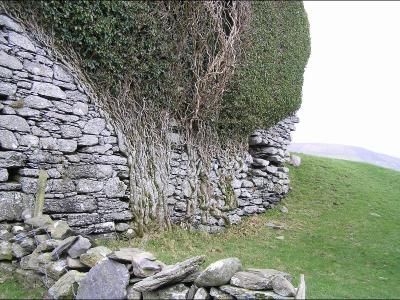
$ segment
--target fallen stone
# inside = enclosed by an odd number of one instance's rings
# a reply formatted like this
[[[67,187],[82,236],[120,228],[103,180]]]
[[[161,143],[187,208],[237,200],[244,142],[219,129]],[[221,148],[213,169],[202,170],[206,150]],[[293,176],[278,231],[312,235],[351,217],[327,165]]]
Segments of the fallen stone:
[[[186,295],[186,299],[188,300],[192,300],[194,298],[195,294],[198,289],[198,287],[196,285],[192,284],[189,289]]]
[[[81,255],[85,253],[90,249],[92,245],[89,239],[79,236],[79,237],[76,241],[68,250],[68,255],[73,258],[77,258],[81,256]]]
[[[71,258],[69,255],[66,260],[66,261],[68,268],[72,269],[81,270],[88,269],[88,267],[86,265],[82,264],[80,260],[77,258]]]
[[[186,299],[186,296],[188,292],[189,288],[187,287],[183,284],[178,284],[169,287],[153,291],[147,291],[142,293],[143,299],[143,300],[164,299]]]
[[[285,277],[278,275],[277,275],[273,277],[272,284],[273,291],[279,295],[286,297],[291,297],[296,295],[296,290],[292,284]]]
[[[269,228],[274,229],[284,229],[284,225],[273,223],[275,222],[269,222],[267,224],[266,222],[266,226]]]
[[[288,213],[289,210],[288,209],[286,206],[282,206],[280,209],[281,212],[284,213]]]
[[[284,299],[282,300],[290,299],[294,299],[291,297],[284,297],[275,293],[271,291],[254,291],[241,288],[235,287],[229,285],[225,285],[218,288],[221,290],[229,294],[237,299]]]
[[[294,166],[297,167],[299,167],[301,164],[301,157],[297,156],[298,155],[291,154],[289,163]]]
[[[38,216],[25,220],[25,224],[32,226],[34,228],[44,228],[54,223],[52,219],[47,215],[43,214],[43,215]]]
[[[28,255],[21,258],[20,263],[20,268],[24,269],[25,270],[37,270],[39,267],[38,256],[41,254],[35,251],[33,253]]]
[[[1,231],[0,229],[0,240],[7,241],[11,240],[14,236],[13,234],[6,229],[2,229]]]
[[[142,258],[142,257],[152,261],[156,260],[155,256],[151,253],[138,248],[119,248],[121,249],[112,252],[108,255],[106,256],[114,260],[125,263],[130,263],[135,259]]]
[[[6,241],[1,241],[0,244],[0,261],[11,261],[13,257],[12,244]]]
[[[138,291],[136,291],[133,287],[133,285],[129,285],[127,288],[127,300],[141,300],[142,298],[142,293]]]
[[[35,243],[34,243],[33,239],[26,239],[29,240],[21,244],[15,243],[12,244],[12,252],[14,257],[18,259],[22,258],[23,257],[32,253],[35,247]]]
[[[214,300],[232,300],[235,298],[229,294],[222,291],[217,288],[213,287],[211,287],[210,291],[210,295],[213,299]]]
[[[51,239],[49,240],[45,240],[39,243],[39,244],[36,249],[36,251],[40,253],[43,252],[48,252],[52,251],[58,247],[62,242],[62,241]]]
[[[72,236],[63,240],[51,253],[52,259],[55,260],[59,259],[64,253],[64,252],[68,250],[71,245],[73,245],[78,238],[78,236]]]
[[[230,281],[230,285],[234,286],[251,290],[266,290],[271,287],[271,283],[272,279],[271,277],[271,281],[267,280],[266,280],[264,276],[257,275],[256,273],[247,272],[241,271],[243,272],[238,272],[234,274]]]
[[[285,278],[289,281],[291,282],[293,279],[293,278],[290,274],[273,269],[262,269],[250,268],[245,271],[250,272],[251,272],[263,277],[267,280],[272,282],[272,278],[277,275],[283,276]],[[268,285],[268,289],[272,289],[272,283],[269,287]]]
[[[205,288],[198,288],[196,292],[193,299],[198,300],[205,300],[210,299],[210,295],[209,294]]]
[[[139,282],[133,285],[135,290],[142,292],[149,291],[153,291],[157,289],[166,285],[175,283],[179,282],[191,274],[197,271],[198,267],[204,262],[204,256],[197,256],[184,261],[183,261],[152,276],[146,278]]]
[[[220,286],[228,283],[234,274],[242,269],[242,266],[240,260],[236,258],[226,258],[228,259],[223,259],[215,262],[208,266],[199,276],[194,283],[198,286],[203,287]]]
[[[117,225],[116,223],[115,230],[118,232],[123,232],[128,230],[129,228],[129,224],[125,223],[118,223]]]
[[[54,279],[54,280],[58,280],[61,276],[65,274],[67,270],[66,271],[67,264],[65,259],[61,259],[63,260],[58,260],[54,262],[50,262],[46,263],[44,267],[45,273],[48,276]]]
[[[98,246],[88,250],[86,253],[80,255],[80,261],[84,264],[90,267],[93,267],[100,262],[107,259],[107,255],[113,252],[106,247],[102,246]]]
[[[92,268],[81,281],[77,292],[76,299],[124,299],[128,295],[126,290],[129,280],[129,273],[126,267],[122,264],[112,260],[106,259]]]
[[[72,234],[72,231],[67,222],[63,221],[60,220],[55,222],[49,226],[48,227],[47,229],[53,239],[65,240],[63,239],[65,239]]]
[[[56,283],[52,286],[50,288],[48,292],[50,296],[54,299],[73,299],[76,294],[78,287],[79,282],[86,276],[86,273],[82,273],[74,270],[71,270],[58,279]]]

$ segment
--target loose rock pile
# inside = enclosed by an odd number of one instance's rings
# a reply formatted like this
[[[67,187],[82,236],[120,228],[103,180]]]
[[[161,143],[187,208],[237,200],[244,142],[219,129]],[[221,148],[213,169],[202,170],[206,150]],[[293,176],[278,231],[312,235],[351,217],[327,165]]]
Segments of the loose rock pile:
[[[3,226],[0,232],[0,270],[11,272],[30,284],[42,284],[48,288],[48,297],[55,299],[75,298],[80,299],[270,299],[305,299],[304,279],[297,290],[292,284],[292,275],[272,269],[251,269],[243,270],[241,262],[236,258],[229,258],[216,261],[200,272],[200,267],[204,262],[204,256],[194,257],[173,265],[166,265],[157,259],[153,254],[137,248],[123,248],[113,251],[103,246],[98,246],[88,237],[76,234],[65,221],[53,221],[47,214],[31,218],[27,212],[27,217],[23,226]]]

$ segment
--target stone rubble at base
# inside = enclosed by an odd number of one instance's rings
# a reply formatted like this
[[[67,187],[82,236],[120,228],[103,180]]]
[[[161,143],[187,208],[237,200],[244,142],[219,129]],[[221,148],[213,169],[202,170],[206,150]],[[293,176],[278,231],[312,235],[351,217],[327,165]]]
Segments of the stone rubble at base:
[[[192,257],[174,265],[166,265],[157,259],[153,254],[137,248],[123,248],[113,251],[103,246],[99,246],[90,238],[80,235],[72,230],[65,221],[54,221],[44,215],[39,217],[28,218],[22,226],[2,225],[0,232],[0,273],[16,276],[19,281],[31,286],[44,286],[47,290],[46,299],[197,299],[305,299],[305,284],[303,280],[298,289],[293,286],[291,274],[271,269],[251,269],[244,270],[238,258],[228,258],[216,261],[201,271],[201,267],[205,260],[204,256]]]

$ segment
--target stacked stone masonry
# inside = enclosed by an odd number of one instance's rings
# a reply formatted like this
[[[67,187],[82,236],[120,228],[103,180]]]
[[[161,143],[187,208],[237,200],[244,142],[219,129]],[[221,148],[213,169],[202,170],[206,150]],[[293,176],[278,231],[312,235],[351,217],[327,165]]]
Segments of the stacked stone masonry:
[[[46,170],[49,177],[45,189],[45,204],[44,211],[56,219],[66,220],[77,231],[88,234],[95,233],[114,232],[116,222],[132,220],[132,216],[127,200],[128,167],[126,158],[120,153],[117,136],[113,127],[102,115],[101,111],[89,100],[82,87],[66,67],[56,61],[49,52],[30,37],[21,25],[5,15],[0,15],[0,22],[0,193],[0,221],[20,221],[23,209],[32,207],[37,189],[39,170]]]
[[[128,160],[121,150],[123,143],[118,131],[106,115],[85,92],[85,88],[67,67],[58,61],[48,48],[41,45],[16,21],[5,15],[0,15],[0,222],[20,222],[24,209],[33,207],[38,187],[38,175],[40,170],[46,170],[49,177],[45,189],[45,212],[55,219],[65,220],[74,230],[83,234],[105,234],[126,231],[133,218],[128,200],[136,195],[129,195],[129,172]],[[286,118],[268,130],[259,130],[249,137],[249,150],[246,154],[235,157],[219,158],[212,162],[211,172],[207,176],[213,195],[204,203],[196,201],[191,215],[190,226],[197,229],[215,232],[227,225],[238,223],[243,216],[264,212],[280,200],[289,190],[288,169],[284,165],[288,158],[287,146],[290,142],[290,134],[298,120],[296,116]],[[189,171],[191,162],[186,147],[176,133],[170,133],[178,139],[172,148],[168,189],[166,193],[170,217],[174,223],[187,222],[188,203],[195,197],[200,200],[199,195],[194,195]]]
[[[298,117],[292,116],[283,120],[268,130],[258,130],[249,137],[249,151],[243,155],[229,158],[221,157],[213,160],[210,173],[208,179],[211,185],[212,196],[204,209],[201,203],[194,208],[194,217],[190,224],[195,228],[214,233],[229,224],[235,224],[240,221],[241,217],[263,212],[272,207],[288,193],[290,181],[288,175],[289,169],[283,165],[289,161],[289,154],[287,150],[291,140],[290,132],[295,129],[294,124],[298,122]],[[192,197],[193,190],[188,172],[190,163],[185,146],[177,143],[172,154],[168,193],[168,203],[172,220],[176,223],[183,222],[186,216],[188,202]],[[205,211],[210,211],[210,207],[214,212],[206,215]]]

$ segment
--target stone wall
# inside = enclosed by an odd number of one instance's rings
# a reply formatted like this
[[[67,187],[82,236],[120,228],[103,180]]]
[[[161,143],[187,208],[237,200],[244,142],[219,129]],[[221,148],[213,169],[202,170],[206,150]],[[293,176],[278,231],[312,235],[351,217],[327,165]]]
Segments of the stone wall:
[[[198,174],[196,179],[192,178],[191,166],[192,162],[184,145],[175,145],[171,162],[171,171],[167,196],[172,221],[176,223],[183,222],[188,216],[188,205],[192,205],[190,216],[190,224],[195,228],[212,232],[217,231],[229,224],[236,224],[245,216],[264,212],[275,205],[289,190],[288,168],[283,166],[289,157],[287,148],[291,140],[290,132],[294,130],[294,124],[298,122],[298,118],[294,116],[283,120],[273,127],[267,130],[259,130],[249,137],[249,151],[235,157],[221,157],[213,160],[210,172],[207,176],[207,184],[204,183]],[[205,190],[210,190],[207,196]],[[200,186],[197,190],[193,186]],[[202,184],[206,185],[203,189]]]
[[[0,15],[0,221],[19,222],[24,209],[33,207],[37,190],[39,170],[45,170],[49,176],[45,189],[45,212],[55,219],[65,220],[74,230],[83,234],[105,234],[128,230],[133,217],[131,204],[137,195],[130,195],[129,182],[130,171],[127,159],[122,151],[123,139],[108,117],[89,96],[85,88],[67,67],[63,64],[45,47],[41,45],[17,22],[5,15]],[[172,222],[196,229],[214,232],[230,224],[237,224],[243,216],[261,213],[272,207],[289,191],[288,169],[283,166],[288,157],[287,147],[290,142],[290,133],[298,120],[295,116],[284,119],[269,130],[259,130],[249,137],[249,152],[233,155],[220,156],[212,160],[210,166],[198,168],[198,160],[177,133],[171,132],[169,136],[173,139],[167,189],[163,193],[166,197],[169,216]]]
[[[22,211],[33,206],[37,186],[39,170],[46,170],[48,175],[46,187],[44,211],[54,218],[67,220],[70,226],[83,233],[102,233],[115,231],[115,223],[132,219],[126,195],[128,176],[127,159],[120,153],[116,131],[85,93],[83,88],[63,64],[59,63],[47,50],[32,39],[21,25],[4,15],[0,15],[0,36],[0,221],[20,221]]]

